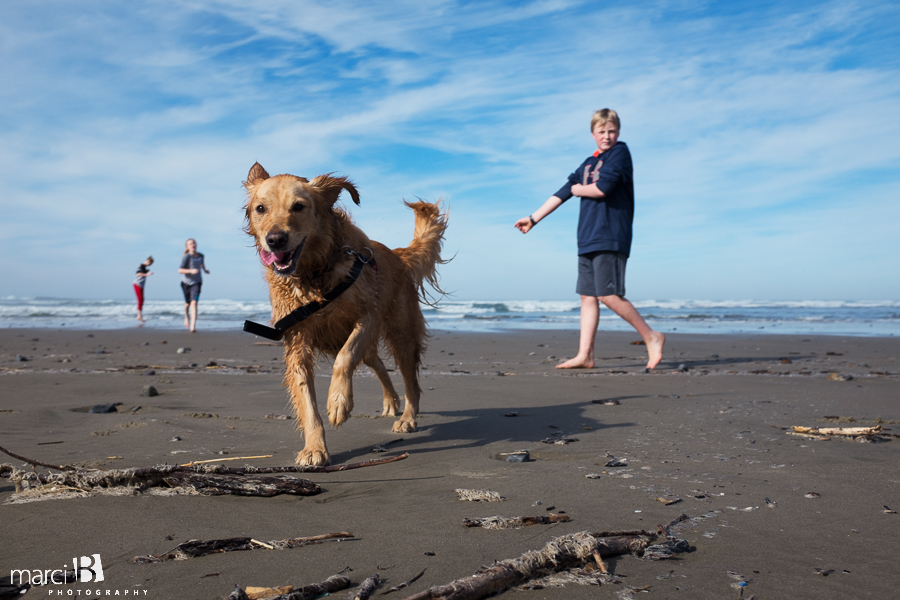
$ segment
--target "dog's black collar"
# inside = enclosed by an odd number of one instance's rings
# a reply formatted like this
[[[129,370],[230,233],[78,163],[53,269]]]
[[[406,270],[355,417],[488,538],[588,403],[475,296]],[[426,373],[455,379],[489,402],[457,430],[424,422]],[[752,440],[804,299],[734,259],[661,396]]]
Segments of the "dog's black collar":
[[[285,331],[304,320],[316,312],[324,308],[336,299],[357,280],[363,267],[367,264],[374,264],[374,254],[369,248],[369,256],[365,257],[359,252],[349,250],[347,246],[347,253],[355,256],[355,260],[348,275],[334,288],[324,295],[323,301],[316,301],[300,306],[278,321],[271,327],[246,320],[242,330],[272,340],[281,340]]]

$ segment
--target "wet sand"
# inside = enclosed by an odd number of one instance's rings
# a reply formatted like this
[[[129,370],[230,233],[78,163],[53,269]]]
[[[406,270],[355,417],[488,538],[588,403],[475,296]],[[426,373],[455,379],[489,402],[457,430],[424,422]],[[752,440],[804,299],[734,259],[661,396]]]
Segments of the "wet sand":
[[[622,598],[628,588],[652,587],[638,598],[739,598],[732,572],[749,579],[742,598],[889,598],[897,594],[900,515],[885,513],[884,504],[900,512],[900,440],[877,443],[814,440],[785,434],[788,426],[880,425],[900,432],[900,339],[802,336],[670,335],[661,367],[644,374],[646,357],[634,334],[600,333],[594,370],[558,371],[553,365],[576,350],[577,332],[446,333],[434,331],[422,374],[423,397],[417,434],[391,434],[392,419],[379,417],[382,393],[375,377],[364,368],[356,375],[354,416],[340,429],[326,428],[328,446],[334,463],[352,463],[408,451],[407,460],[359,470],[305,476],[323,487],[319,495],[304,497],[104,496],[0,505],[0,578],[13,569],[60,569],[75,556],[101,555],[105,578],[102,583],[41,587],[20,597],[33,598],[88,590],[158,599],[215,599],[227,596],[235,586],[306,586],[343,570],[356,583],[377,572],[394,587],[425,570],[421,579],[389,597],[396,599],[469,575],[493,561],[517,557],[566,532],[656,528],[683,513],[697,518],[680,533],[695,549],[675,560],[652,562],[628,556],[608,560],[611,571],[623,577],[621,584],[504,592],[503,596],[527,599]],[[302,444],[293,420],[265,418],[291,413],[281,382],[281,348],[261,345],[248,333],[135,330],[104,331],[0,330],[0,446],[44,462],[118,469],[271,453],[272,457],[224,464],[290,465]],[[134,556],[162,553],[187,540],[247,536],[263,541],[349,531],[355,539],[281,551],[235,552],[149,565],[132,564]],[[571,516],[570,522],[495,531],[461,526],[463,518],[551,514]],[[498,503],[459,501],[455,488],[494,490],[506,499]],[[322,412],[331,366],[323,361],[317,385]],[[122,402],[111,415],[84,412],[92,405]],[[528,449],[531,462],[506,463],[504,454]],[[13,497],[13,484],[0,478],[0,503]],[[398,439],[387,454],[372,454],[374,445]],[[626,467],[605,467],[609,453],[627,462]],[[578,438],[566,444],[541,443],[545,438]],[[157,388],[159,396],[141,396],[145,384]],[[23,462],[0,455],[0,461],[20,467]],[[402,394],[400,373],[391,374]],[[681,501],[667,506],[656,498]]]

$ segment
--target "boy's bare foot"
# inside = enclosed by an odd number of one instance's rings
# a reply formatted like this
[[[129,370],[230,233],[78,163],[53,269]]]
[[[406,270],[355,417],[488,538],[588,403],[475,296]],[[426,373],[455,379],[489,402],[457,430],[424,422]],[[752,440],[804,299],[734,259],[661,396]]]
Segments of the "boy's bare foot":
[[[556,369],[590,368],[594,368],[594,360],[591,358],[577,356],[564,362],[556,365]]]
[[[663,349],[665,342],[665,335],[660,332],[654,331],[645,341],[648,353],[648,362],[646,366],[647,369],[654,369],[662,359]]]
[[[184,324],[185,328],[190,329],[190,323],[188,318],[186,316],[185,319]]]

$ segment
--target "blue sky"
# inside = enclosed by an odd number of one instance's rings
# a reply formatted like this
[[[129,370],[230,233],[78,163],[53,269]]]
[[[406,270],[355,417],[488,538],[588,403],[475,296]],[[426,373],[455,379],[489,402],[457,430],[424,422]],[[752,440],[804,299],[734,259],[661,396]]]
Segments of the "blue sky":
[[[133,3],[6,0],[0,11],[0,295],[126,299],[135,267],[151,252],[157,260],[146,290],[150,300],[178,298],[178,263],[186,237],[195,237],[208,260],[203,296],[242,299],[265,298],[259,262],[242,231],[243,180],[257,159],[271,172],[312,176],[331,171],[352,178],[363,198],[350,212],[369,236],[393,247],[406,245],[412,236],[412,216],[400,200],[446,198],[451,213],[442,283],[458,299],[575,299],[577,202],[569,202],[524,237],[512,225],[536,209],[595,148],[589,133],[589,115],[603,106],[617,109],[636,166],[635,241],[627,275],[630,299],[900,299],[900,6],[889,2],[606,2],[310,1],[186,0]]]

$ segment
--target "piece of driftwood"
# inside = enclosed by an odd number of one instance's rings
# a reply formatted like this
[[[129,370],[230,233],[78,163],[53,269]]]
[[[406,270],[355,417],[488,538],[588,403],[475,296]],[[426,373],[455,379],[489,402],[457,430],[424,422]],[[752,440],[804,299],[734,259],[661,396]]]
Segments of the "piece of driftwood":
[[[379,574],[373,574],[373,575],[364,580],[356,590],[351,592],[348,596],[348,600],[368,600],[379,586],[385,581]]]
[[[606,538],[596,538],[586,531],[562,536],[551,540],[540,550],[527,552],[517,559],[504,560],[469,577],[457,580],[445,585],[436,586],[408,597],[404,600],[477,600],[496,593],[535,577],[569,569],[593,560],[595,552],[602,557],[638,552],[644,549],[648,543],[642,536],[626,536]]]
[[[898,435],[888,433],[879,425],[867,427],[817,427],[793,426],[786,433],[790,435],[798,436],[825,441],[830,441],[834,435],[839,439],[848,439],[858,442],[869,443],[890,441]]]
[[[558,515],[554,514],[552,515],[531,517],[533,516],[511,517],[495,516],[482,518],[464,519],[462,525],[466,527],[479,527],[487,529],[494,529],[519,528],[524,526],[540,524],[550,524],[560,522],[566,522],[570,520],[569,515]]]
[[[265,476],[243,475],[245,476],[188,473],[175,472],[170,476],[163,479],[165,483],[173,487],[178,487],[194,491],[202,495],[232,495],[270,497],[281,494],[302,495],[314,495],[320,492],[320,486],[306,479],[282,476]]]
[[[289,586],[281,586],[276,588],[248,586],[244,591],[249,600],[259,600],[265,598],[269,598],[281,594],[287,594],[293,592],[294,590],[293,586],[287,585]]]
[[[314,473],[329,473],[390,463],[407,458],[409,453],[351,464],[314,467],[305,466],[261,467],[247,465],[239,467],[203,464],[167,465],[145,468],[115,469],[106,470],[82,468],[70,465],[54,465],[21,456],[0,447],[1,451],[12,457],[33,465],[63,471],[62,475],[21,470],[9,465],[0,465],[0,474],[10,478],[16,486],[16,495],[9,500],[14,503],[58,497],[77,497],[87,495],[133,495],[152,488],[162,488],[164,493],[180,493],[210,495],[228,494],[269,497],[280,494],[313,495],[320,492],[320,487],[310,480],[284,476],[260,477],[264,474]]]
[[[289,593],[267,597],[266,600],[310,600],[348,588],[351,584],[350,579],[342,575],[334,575],[320,583],[315,583],[293,591]],[[236,585],[234,590],[225,600],[249,600],[249,596],[245,592],[239,585]]]
[[[281,550],[322,543],[331,540],[340,540],[352,538],[352,534],[348,532],[339,532],[307,537],[294,538],[262,542],[249,537],[242,537],[204,541],[200,540],[189,540],[160,555],[152,555],[133,557],[132,562],[136,564],[144,564],[164,562],[172,560],[185,560],[201,556],[217,553],[263,549],[274,550]]]
[[[673,527],[689,519],[688,515],[683,513],[674,519],[664,526],[662,525],[657,525],[657,528],[660,534],[670,539],[674,538],[674,536],[670,530]]]
[[[423,569],[422,571],[412,578],[396,586],[392,587],[381,594],[382,596],[398,591],[407,587],[422,577],[427,569]]]

